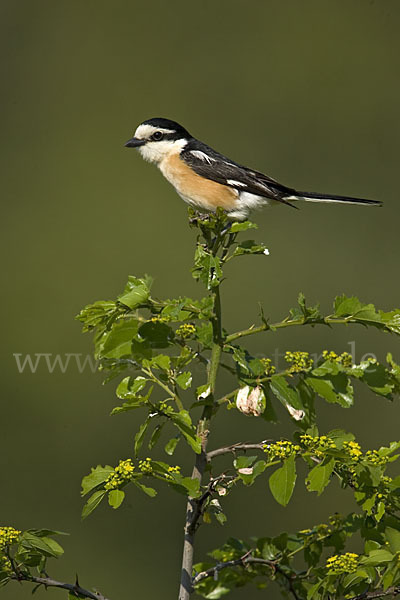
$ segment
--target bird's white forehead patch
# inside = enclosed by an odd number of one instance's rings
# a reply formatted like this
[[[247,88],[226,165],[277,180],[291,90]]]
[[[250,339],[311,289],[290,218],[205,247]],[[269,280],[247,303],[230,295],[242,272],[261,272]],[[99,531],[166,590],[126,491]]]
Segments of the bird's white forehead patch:
[[[149,139],[154,132],[159,131],[166,134],[175,132],[175,130],[164,128],[159,127],[155,127],[149,124],[142,124],[138,126],[133,137],[144,140],[145,139]]]

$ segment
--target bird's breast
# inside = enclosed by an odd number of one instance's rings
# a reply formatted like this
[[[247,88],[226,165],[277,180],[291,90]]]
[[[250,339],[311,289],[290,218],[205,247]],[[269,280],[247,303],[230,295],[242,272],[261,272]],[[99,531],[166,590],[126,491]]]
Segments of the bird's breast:
[[[175,153],[166,157],[158,166],[165,177],[175,188],[178,193],[186,202],[200,208],[210,211],[215,211],[218,206],[229,211],[238,207],[239,193],[234,189],[203,177],[194,172],[180,157],[179,153]]]

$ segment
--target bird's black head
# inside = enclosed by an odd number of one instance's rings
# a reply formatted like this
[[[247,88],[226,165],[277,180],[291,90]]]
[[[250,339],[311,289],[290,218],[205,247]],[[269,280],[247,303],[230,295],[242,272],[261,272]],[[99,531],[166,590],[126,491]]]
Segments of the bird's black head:
[[[192,137],[187,130],[176,122],[165,118],[151,118],[141,123],[137,128],[133,137],[124,146],[138,148],[143,157],[151,162],[160,163],[166,155],[173,151],[180,151]]]
[[[130,147],[138,147],[150,142],[173,141],[184,139],[188,140],[192,137],[187,130],[176,122],[165,118],[151,118],[141,123],[136,130],[133,138],[126,143],[125,146]]]

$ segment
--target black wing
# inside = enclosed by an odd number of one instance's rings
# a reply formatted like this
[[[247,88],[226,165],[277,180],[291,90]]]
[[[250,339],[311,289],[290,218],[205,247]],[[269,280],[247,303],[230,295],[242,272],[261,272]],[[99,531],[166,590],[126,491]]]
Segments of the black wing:
[[[281,184],[264,174],[250,169],[235,162],[214,150],[205,144],[197,140],[193,139],[183,149],[180,156],[198,175],[216,182],[236,189],[240,192],[248,192],[255,195],[282,202],[286,204],[291,204],[284,198],[291,195],[296,195],[296,191]]]

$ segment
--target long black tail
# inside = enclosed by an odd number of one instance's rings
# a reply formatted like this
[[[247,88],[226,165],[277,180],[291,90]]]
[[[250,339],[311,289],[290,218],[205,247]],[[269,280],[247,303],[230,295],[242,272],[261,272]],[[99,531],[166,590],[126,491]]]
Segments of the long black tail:
[[[299,200],[311,202],[316,202],[358,204],[376,206],[382,206],[382,202],[373,200],[327,194],[322,194],[310,192],[296,192],[296,193],[284,197],[283,199],[287,201],[294,201]]]

